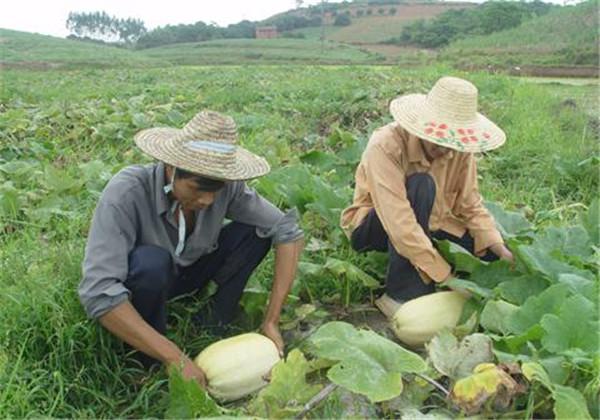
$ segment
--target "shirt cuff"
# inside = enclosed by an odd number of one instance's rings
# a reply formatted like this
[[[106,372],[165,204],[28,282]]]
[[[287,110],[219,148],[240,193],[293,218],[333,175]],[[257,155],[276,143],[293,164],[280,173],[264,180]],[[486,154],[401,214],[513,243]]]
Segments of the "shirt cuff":
[[[491,230],[487,231],[483,231],[476,234],[471,233],[474,239],[474,254],[479,257],[485,255],[489,247],[495,244],[503,244],[504,242],[503,238],[497,230]]]
[[[451,272],[451,267],[448,263],[439,253],[435,252],[434,257],[428,262],[422,262],[416,261],[412,263],[417,269],[423,278],[424,276],[421,274],[425,274],[424,282],[427,283],[431,282],[427,280],[431,279],[438,283],[442,282],[447,279]]]

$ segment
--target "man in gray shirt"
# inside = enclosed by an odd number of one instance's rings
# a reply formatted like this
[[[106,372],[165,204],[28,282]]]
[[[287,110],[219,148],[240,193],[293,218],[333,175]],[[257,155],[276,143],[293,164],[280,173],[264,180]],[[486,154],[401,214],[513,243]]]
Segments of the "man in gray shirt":
[[[147,355],[146,362],[158,360],[166,364],[182,364],[184,376],[205,385],[205,375],[176,345],[165,337],[167,316],[166,302],[170,298],[202,288],[212,279],[219,287],[210,302],[212,316],[201,317],[205,324],[225,325],[232,321],[248,279],[273,244],[276,248],[273,286],[262,329],[263,333],[274,341],[281,353],[284,345],[278,326],[281,308],[293,282],[302,245],[302,233],[297,224],[295,210],[284,213],[246,185],[244,181],[267,173],[270,167],[266,161],[237,145],[237,130],[232,118],[210,111],[203,111],[195,116],[183,129],[157,128],[143,130],[135,136],[136,145],[160,162],[152,165],[127,167],[118,173],[107,185],[98,203],[89,234],[83,265],[83,278],[79,287],[79,295],[86,312],[119,338]]]

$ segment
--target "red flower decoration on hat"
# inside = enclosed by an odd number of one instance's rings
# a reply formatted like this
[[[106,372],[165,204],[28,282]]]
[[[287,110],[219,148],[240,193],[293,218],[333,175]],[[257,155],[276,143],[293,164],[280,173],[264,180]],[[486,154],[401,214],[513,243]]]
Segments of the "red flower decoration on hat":
[[[429,122],[425,124],[428,126],[430,126],[435,127],[436,125],[436,123],[434,122]]]
[[[479,140],[478,138],[474,136],[470,136],[469,138],[471,142],[478,142]]]
[[[472,129],[467,129],[467,133],[470,134],[474,134],[474,130]]]
[[[486,132],[484,132],[483,135],[486,139],[489,139],[491,137],[490,134],[489,134]]]
[[[449,127],[445,124],[443,123],[439,125],[438,128],[444,130],[448,128]]]
[[[469,138],[467,137],[461,137],[460,140],[462,143],[467,144],[469,142]]]
[[[436,131],[435,134],[438,138],[443,138],[445,137],[445,133],[442,131]]]
[[[465,130],[463,128],[459,128],[458,130],[457,128],[457,131],[460,135],[464,135],[465,134]]]
[[[429,127],[424,130],[425,134],[429,134],[433,133],[434,129],[430,127]]]

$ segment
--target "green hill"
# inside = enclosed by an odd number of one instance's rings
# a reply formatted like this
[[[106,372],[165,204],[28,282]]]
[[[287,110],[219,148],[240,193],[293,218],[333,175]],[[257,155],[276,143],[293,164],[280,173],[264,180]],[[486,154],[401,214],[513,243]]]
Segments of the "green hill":
[[[43,35],[5,29],[0,29],[0,66],[38,68],[69,67],[73,66],[90,65],[106,67],[111,67],[124,65],[131,66],[145,66],[157,64],[153,59],[126,49],[110,46],[78,41]]]
[[[263,63],[278,63],[359,64],[377,63],[385,59],[382,54],[367,51],[354,46],[328,41],[323,42],[307,39],[236,39],[174,44],[153,48],[134,51],[116,47],[10,30],[0,29],[0,66],[37,69],[91,66],[112,67],[126,67],[178,65],[237,64],[258,62]]]
[[[462,66],[477,65],[497,65],[506,64],[518,66],[529,65],[555,66],[560,65],[590,65],[597,66],[599,58],[598,53],[599,38],[598,33],[598,12],[599,0],[589,0],[574,6],[566,6],[550,12],[546,15],[525,22],[519,27],[485,36],[471,37],[455,42],[445,49],[441,57]]]

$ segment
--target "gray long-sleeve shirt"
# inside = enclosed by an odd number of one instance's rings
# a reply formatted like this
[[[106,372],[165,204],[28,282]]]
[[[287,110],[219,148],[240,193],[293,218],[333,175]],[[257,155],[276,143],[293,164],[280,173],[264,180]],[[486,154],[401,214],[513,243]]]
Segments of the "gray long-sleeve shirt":
[[[150,165],[126,167],[113,177],[104,190],[96,208],[88,238],[83,265],[83,277],[78,290],[82,305],[90,318],[98,318],[128,298],[130,294],[124,283],[128,275],[128,255],[135,247],[143,245],[155,245],[169,251],[175,264],[182,267],[191,265],[201,257],[216,250],[218,246],[218,236],[225,219],[256,226],[257,236],[272,238],[274,244],[290,242],[299,239],[303,234],[297,223],[297,214],[295,210],[284,213],[249,187],[243,181],[229,182],[218,192],[212,205],[196,212],[195,227],[186,240],[183,252],[177,257],[175,251],[178,240],[177,224],[171,211],[171,202],[163,190],[165,183],[164,163]]]

